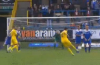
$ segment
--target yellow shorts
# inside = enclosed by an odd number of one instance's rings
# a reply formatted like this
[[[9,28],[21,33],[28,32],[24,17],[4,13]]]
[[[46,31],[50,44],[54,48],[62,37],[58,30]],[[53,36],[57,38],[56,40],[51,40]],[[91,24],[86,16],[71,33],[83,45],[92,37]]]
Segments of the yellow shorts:
[[[65,39],[61,40],[62,44],[66,47],[71,47],[72,45],[72,44],[68,39]]]
[[[11,45],[18,45],[18,43],[17,39],[11,39]]]

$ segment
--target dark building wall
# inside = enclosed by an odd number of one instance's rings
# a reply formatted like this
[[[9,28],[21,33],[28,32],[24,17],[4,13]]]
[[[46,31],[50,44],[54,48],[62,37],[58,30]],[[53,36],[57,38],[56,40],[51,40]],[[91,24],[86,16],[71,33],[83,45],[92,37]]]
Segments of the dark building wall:
[[[5,40],[7,27],[6,17],[0,17],[0,42],[1,42]]]

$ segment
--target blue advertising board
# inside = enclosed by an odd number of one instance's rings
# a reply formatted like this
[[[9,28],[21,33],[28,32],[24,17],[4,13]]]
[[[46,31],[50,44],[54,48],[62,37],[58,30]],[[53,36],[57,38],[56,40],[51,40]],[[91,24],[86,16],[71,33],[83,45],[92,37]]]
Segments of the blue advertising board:
[[[29,47],[54,47],[54,45],[55,43],[31,43],[30,42]],[[57,48],[59,45],[57,42],[56,45]]]

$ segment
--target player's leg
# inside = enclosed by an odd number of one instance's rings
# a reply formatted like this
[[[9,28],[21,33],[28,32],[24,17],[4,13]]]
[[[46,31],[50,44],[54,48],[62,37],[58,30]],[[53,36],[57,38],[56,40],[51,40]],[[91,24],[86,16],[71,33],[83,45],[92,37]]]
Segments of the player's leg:
[[[8,50],[10,46],[11,45],[7,45],[7,52],[9,52],[9,50]]]
[[[80,40],[76,40],[75,42],[76,46],[76,49],[79,50],[78,47],[80,45],[81,41]],[[79,53],[79,51],[75,51],[78,53]],[[72,47],[74,48],[73,44]]]
[[[79,44],[77,39],[75,39],[76,50],[77,48],[78,50],[78,46]]]
[[[76,43],[76,49],[78,49],[79,44]]]
[[[11,38],[8,39],[7,48],[7,52],[9,52],[12,50],[9,51],[9,49],[11,42]]]
[[[90,53],[91,49],[91,41],[88,41],[88,46],[89,44],[88,50]]]
[[[20,51],[18,49],[19,45],[17,39],[16,39],[12,42],[14,42],[14,47],[13,45],[12,49],[17,49],[15,50]]]
[[[54,50],[56,48],[56,44],[57,42],[55,40],[54,45]]]
[[[20,40],[18,38],[18,42],[19,46],[18,44],[18,50],[20,50]]]
[[[12,45],[10,45],[10,48],[9,46],[8,51],[13,51],[12,47],[14,46]]]
[[[75,39],[76,49],[78,49],[78,47],[81,43],[81,39],[77,39],[76,41]]]
[[[7,53],[9,52],[8,47],[8,39],[6,39],[4,43],[4,47],[6,44],[6,47],[7,51],[6,49]]]
[[[13,49],[17,49],[15,50],[19,51],[18,48],[18,44],[15,44],[12,48]]]
[[[64,49],[64,45],[61,43],[60,42],[62,49]]]
[[[60,41],[58,42],[60,47],[63,49],[64,49],[64,46]]]
[[[77,49],[76,49],[74,45],[73,45],[68,39],[66,43],[71,47],[77,51],[79,50]]]
[[[74,54],[70,48],[70,45],[66,44],[68,43],[63,43],[63,44],[73,56]]]
[[[20,44],[18,47],[18,50],[20,50]]]
[[[70,48],[67,48],[69,52],[73,55],[74,55],[74,54]]]
[[[78,49],[77,50],[73,44],[71,44],[71,47],[77,51]]]
[[[84,48],[86,53],[87,51],[87,44],[86,46],[87,42],[88,41],[84,41]]]
[[[13,48],[14,43],[13,45],[13,39],[11,39],[11,43],[9,48],[8,49],[9,52],[10,50],[13,51],[12,46]]]

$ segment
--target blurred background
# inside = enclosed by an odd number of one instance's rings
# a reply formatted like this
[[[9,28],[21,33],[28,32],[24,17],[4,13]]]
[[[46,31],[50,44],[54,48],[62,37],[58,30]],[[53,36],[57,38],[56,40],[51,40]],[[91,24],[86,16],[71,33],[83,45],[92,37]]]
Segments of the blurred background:
[[[86,25],[89,25],[90,29],[99,29],[100,27],[100,21],[99,17],[91,17],[77,18],[77,16],[99,16],[100,14],[100,0],[0,0],[0,22],[1,20],[0,27],[1,25],[0,30],[2,31],[0,35],[2,38],[0,40],[3,41],[4,41],[5,35],[6,37],[7,27],[9,27],[14,26],[12,25],[21,27],[22,32],[26,33],[27,33],[27,30],[29,35],[30,36],[25,35],[22,33],[23,35],[23,40],[28,39],[26,38],[30,39],[31,37],[31,39],[39,37],[38,39],[45,39],[43,38],[47,39],[49,37],[51,39],[55,33],[55,30],[61,30],[59,31],[63,30],[64,27],[67,27],[69,29],[69,33],[72,39],[73,37],[73,29],[76,29],[76,26],[80,24],[82,29],[84,29]],[[41,19],[37,18],[39,19],[34,19],[34,17],[67,17],[69,16],[76,16],[76,18],[48,18],[44,19],[44,18]],[[33,17],[33,19],[28,18],[27,20],[26,18],[24,19],[22,18],[14,20],[15,21],[8,20],[7,22],[7,17]],[[10,21],[15,23],[14,24],[8,25],[6,24],[10,22]],[[35,31],[35,36],[34,33],[31,35],[30,31],[33,32]],[[51,31],[48,32],[48,30],[49,30]],[[36,33],[37,31],[37,35]],[[49,36],[48,34],[49,33]],[[98,34],[99,36],[99,33]]]

